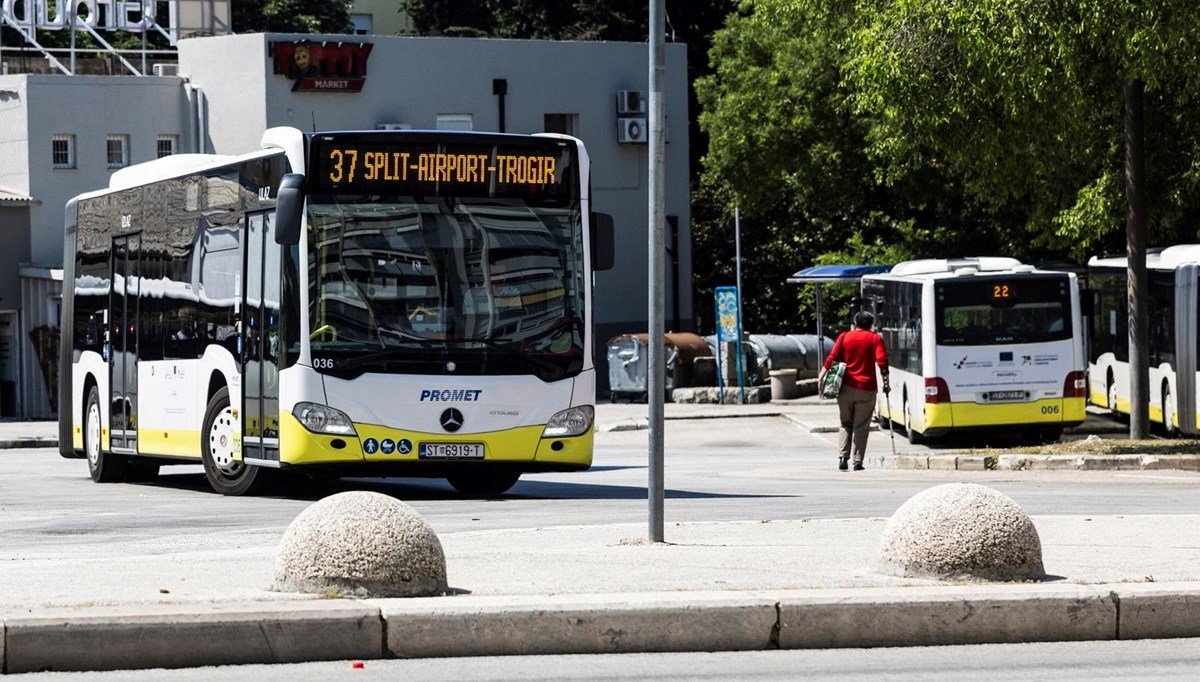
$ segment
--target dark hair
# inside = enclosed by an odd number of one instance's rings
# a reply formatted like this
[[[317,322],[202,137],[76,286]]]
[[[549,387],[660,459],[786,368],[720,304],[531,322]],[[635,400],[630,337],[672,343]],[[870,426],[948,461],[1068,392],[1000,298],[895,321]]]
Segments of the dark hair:
[[[856,313],[854,319],[855,326],[861,329],[870,330],[874,323],[874,316],[869,312],[864,310]]]

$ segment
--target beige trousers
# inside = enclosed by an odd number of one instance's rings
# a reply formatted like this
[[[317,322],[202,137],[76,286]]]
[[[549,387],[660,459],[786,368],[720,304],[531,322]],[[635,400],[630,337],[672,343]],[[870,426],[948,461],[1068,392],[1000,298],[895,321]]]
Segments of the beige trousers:
[[[851,444],[853,441],[853,462],[863,463],[869,432],[869,428],[876,398],[875,393],[843,385],[837,398],[840,419],[839,442],[839,458],[848,459],[851,453]]]

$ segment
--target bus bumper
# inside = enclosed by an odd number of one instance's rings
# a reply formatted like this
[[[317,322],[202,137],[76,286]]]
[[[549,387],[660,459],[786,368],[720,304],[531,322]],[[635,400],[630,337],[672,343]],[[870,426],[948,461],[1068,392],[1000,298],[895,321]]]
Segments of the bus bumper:
[[[545,425],[535,425],[500,431],[465,434],[439,434],[408,431],[372,424],[354,424],[357,434],[353,436],[313,433],[304,428],[290,412],[281,412],[280,460],[281,466],[363,465],[364,472],[369,472],[373,465],[395,464],[412,466],[418,469],[447,465],[456,467],[478,463],[512,464],[529,471],[546,470],[585,469],[591,466],[594,440],[594,424],[586,433],[572,437],[541,438]],[[419,458],[421,442],[432,443],[483,443],[485,456],[481,459],[432,460]]]
[[[1048,398],[1030,402],[983,404],[972,402],[953,402],[946,404],[929,404],[925,406],[926,427],[924,432],[930,436],[950,430],[980,428],[1008,428],[1026,426],[1040,428],[1063,428],[1077,426],[1084,422],[1086,415],[1086,398]]]

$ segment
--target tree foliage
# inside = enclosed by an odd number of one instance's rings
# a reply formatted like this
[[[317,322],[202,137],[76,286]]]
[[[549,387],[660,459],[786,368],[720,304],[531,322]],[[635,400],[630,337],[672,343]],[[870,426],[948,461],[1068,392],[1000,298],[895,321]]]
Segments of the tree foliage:
[[[292,33],[349,33],[351,26],[348,12],[353,0],[235,0],[232,4],[231,22],[233,30],[238,33],[269,32]]]
[[[1124,220],[1122,82],[1133,78],[1145,81],[1147,200],[1151,239],[1163,242],[1194,238],[1197,213],[1197,156],[1200,128],[1186,112],[1195,109],[1200,79],[1196,69],[1200,50],[1200,6],[1187,0],[1147,0],[1138,4],[1100,0],[978,0],[967,4],[953,0],[888,0],[860,4],[848,69],[856,111],[876,118],[869,148],[887,178],[903,177],[913,165],[934,161],[961,180],[970,195],[992,209],[1022,216],[1023,255],[1067,252],[1079,259],[1119,245]]]
[[[732,282],[732,208],[741,206],[743,239],[745,316],[757,330],[794,329],[796,316],[810,317],[810,294],[783,284],[787,274],[804,266],[836,260],[890,262],[909,257],[995,254],[1016,256],[1029,262],[1089,256],[1120,249],[1124,213],[1122,83],[1132,77],[1146,82],[1146,161],[1151,243],[1164,244],[1195,239],[1200,208],[1200,117],[1193,116],[1200,87],[1200,6],[1188,0],[1145,0],[1139,3],[1076,0],[744,0],[715,38],[710,55],[713,73],[698,83],[702,127],[711,136],[695,211],[698,303],[707,304],[712,285]]]
[[[856,17],[852,3],[836,1],[755,0],[744,2],[715,37],[710,57],[714,72],[696,84],[701,106],[700,122],[710,141],[703,163],[702,190],[696,194],[694,217],[698,305],[703,320],[709,316],[712,287],[733,282],[733,207],[740,207],[743,245],[743,279],[746,328],[761,332],[793,331],[812,315],[812,293],[784,282],[793,271],[818,262],[894,262],[907,257],[935,254],[947,248],[989,247],[993,236],[979,229],[989,217],[966,199],[958,184],[934,164],[914,165],[909,175],[884,184],[868,151],[873,119],[852,110],[853,92],[846,85],[844,69]],[[843,312],[834,307],[826,319],[839,319]]]

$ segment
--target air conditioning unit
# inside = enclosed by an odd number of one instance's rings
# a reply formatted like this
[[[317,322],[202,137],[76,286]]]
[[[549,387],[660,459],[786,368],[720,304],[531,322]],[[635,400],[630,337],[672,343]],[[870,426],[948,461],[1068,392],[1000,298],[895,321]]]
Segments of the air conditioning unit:
[[[402,123],[381,123],[376,125],[376,130],[392,131],[399,130],[412,130],[412,124]]]
[[[152,72],[154,76],[178,76],[179,69],[178,64],[170,63],[157,63],[152,65]]]
[[[617,111],[618,115],[623,116],[645,114],[646,110],[645,99],[641,91],[624,90],[617,93]]]
[[[648,130],[647,119],[643,117],[623,117],[617,119],[618,127],[618,142],[625,144],[645,144],[648,140]]]

